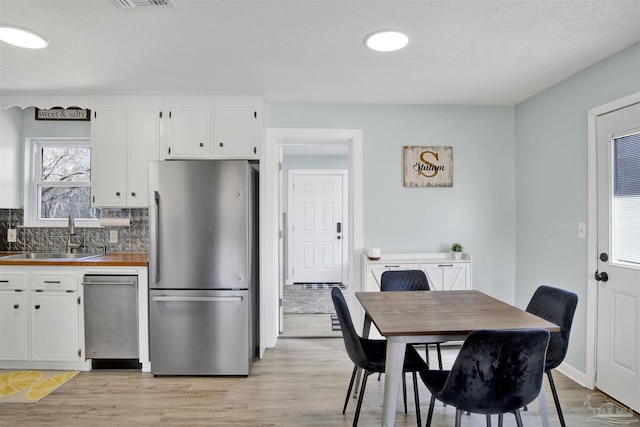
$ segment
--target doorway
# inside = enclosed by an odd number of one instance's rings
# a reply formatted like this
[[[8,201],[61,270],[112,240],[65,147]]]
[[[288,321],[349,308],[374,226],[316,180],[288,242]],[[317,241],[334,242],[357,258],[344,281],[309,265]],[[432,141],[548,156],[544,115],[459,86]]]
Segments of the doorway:
[[[362,172],[363,168],[362,153],[362,131],[354,129],[267,129],[265,150],[261,159],[261,204],[264,208],[261,214],[261,302],[261,337],[261,348],[275,346],[283,321],[283,286],[285,278],[283,267],[284,238],[285,230],[283,226],[280,183],[282,182],[284,150],[296,147],[305,153],[318,147],[326,147],[330,145],[341,145],[346,148],[347,168],[348,173],[347,184],[349,197],[346,208],[346,213],[350,226],[345,235],[345,249],[347,262],[344,281],[345,293],[348,302],[353,306],[354,292],[361,291],[360,274],[363,243]],[[363,316],[361,310],[353,310],[354,323],[362,322]]]
[[[340,286],[345,290],[343,281],[348,263],[347,253],[344,249],[348,244],[349,217],[346,213],[348,194],[348,148],[346,142],[339,142],[295,145],[295,140],[291,140],[290,144],[282,147],[282,170],[280,186],[281,228],[284,232],[279,265],[283,280],[282,287],[282,322],[280,326],[280,338],[290,338],[341,337],[330,294],[333,286]]]
[[[589,352],[592,361],[588,366],[594,366],[591,376],[594,386],[635,411],[640,411],[640,228],[637,220],[640,209],[640,175],[638,167],[640,160],[640,96],[632,96],[590,111],[590,174],[589,273],[589,319],[594,319],[590,329],[593,336],[593,353]]]

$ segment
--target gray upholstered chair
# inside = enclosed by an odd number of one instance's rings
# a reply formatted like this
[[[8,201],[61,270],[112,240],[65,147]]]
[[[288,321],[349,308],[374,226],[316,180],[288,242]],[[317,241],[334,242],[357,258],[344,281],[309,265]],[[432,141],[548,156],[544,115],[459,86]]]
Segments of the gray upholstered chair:
[[[572,323],[577,305],[578,299],[576,294],[565,290],[545,285],[541,285],[536,291],[532,297],[526,309],[526,311],[560,326],[561,331],[551,333],[550,340],[545,363],[545,371],[547,375],[559,418],[562,427],[566,426],[557,392],[551,371],[561,364],[565,357],[568,347],[569,339]]]
[[[386,359],[386,340],[375,340],[363,338],[358,335],[354,327],[348,306],[340,289],[336,287],[332,289],[331,295],[338,319],[340,323],[343,338],[347,353],[354,364],[354,366],[342,412],[345,413],[358,369],[364,370],[355,414],[353,422],[353,427],[357,425],[368,376],[374,373],[384,372]],[[427,364],[412,346],[407,346],[404,364],[403,373],[411,372],[413,376],[413,381],[417,422],[418,427],[421,423],[418,389],[417,371],[429,369]],[[406,392],[405,394],[405,409],[406,407]]]
[[[489,426],[491,414],[515,413],[517,426],[522,427],[522,422],[519,410],[537,398],[540,392],[542,385],[546,352],[549,341],[549,332],[542,329],[530,329],[528,330],[480,330],[470,333],[464,342],[450,371],[436,370],[421,371],[420,375],[423,381],[432,394],[426,426],[430,426],[436,399],[455,407],[456,411],[455,426],[460,427],[462,412],[485,414]]]
[[[380,285],[381,287],[381,291],[430,291],[430,286],[426,274],[421,270],[389,270],[382,273]],[[443,368],[440,343],[436,344],[439,369]],[[425,346],[427,362],[429,361],[428,350],[428,345]]]

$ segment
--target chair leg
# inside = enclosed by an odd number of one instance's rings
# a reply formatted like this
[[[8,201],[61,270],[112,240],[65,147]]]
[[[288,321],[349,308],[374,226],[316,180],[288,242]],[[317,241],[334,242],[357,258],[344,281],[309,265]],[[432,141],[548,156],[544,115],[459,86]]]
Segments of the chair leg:
[[[513,412],[516,418],[516,423],[518,427],[523,427],[522,419],[521,418],[520,412],[521,411],[517,410]]]
[[[355,379],[357,370],[358,368],[354,365],[353,373],[352,374],[348,388],[347,394],[345,400],[342,413],[345,414],[348,403]]]
[[[443,369],[442,356],[441,351],[441,347],[439,343],[437,344],[436,344],[438,360],[439,368],[441,370]]]
[[[565,421],[563,415],[559,399],[557,392],[551,372],[551,370],[546,370],[546,371],[549,381],[550,386],[559,418],[562,427],[566,427]]]
[[[455,427],[461,427],[461,422],[462,410],[456,408],[455,425]]]
[[[407,398],[406,383],[406,379],[404,371],[402,374],[402,383],[403,393],[404,409],[405,415],[407,412]]]
[[[430,403],[427,420],[425,427],[429,427],[432,425],[431,424],[436,397],[432,394],[431,396]]]
[[[486,423],[487,427],[491,427],[491,415],[487,414],[486,417]]]
[[[416,410],[417,427],[421,427],[421,417],[420,404],[418,387],[417,372],[413,371],[415,372],[412,372],[414,391],[414,398]]]
[[[362,403],[365,390],[368,377],[371,373],[372,372],[365,371],[363,376],[360,393],[357,404],[356,411],[354,415],[354,420],[352,426],[355,427],[357,426],[357,424]]]

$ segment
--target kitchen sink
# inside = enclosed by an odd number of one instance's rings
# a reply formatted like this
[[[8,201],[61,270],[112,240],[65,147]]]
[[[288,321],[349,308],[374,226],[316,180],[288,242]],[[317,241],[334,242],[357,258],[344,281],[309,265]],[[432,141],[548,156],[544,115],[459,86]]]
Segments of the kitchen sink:
[[[22,253],[14,255],[3,256],[2,258],[7,259],[23,259],[46,260],[55,259],[59,260],[70,259],[86,259],[100,256],[103,254],[85,253],[78,253],[56,252],[30,252],[28,253]]]

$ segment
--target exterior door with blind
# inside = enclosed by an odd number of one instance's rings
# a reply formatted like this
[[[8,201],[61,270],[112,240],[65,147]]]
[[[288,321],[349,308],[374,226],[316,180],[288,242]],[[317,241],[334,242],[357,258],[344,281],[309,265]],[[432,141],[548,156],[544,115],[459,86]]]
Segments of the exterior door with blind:
[[[288,283],[339,283],[343,281],[344,263],[344,244],[346,236],[344,218],[346,171],[300,171],[292,170],[289,174],[289,203],[288,216],[289,220]]]
[[[594,276],[598,282],[597,315],[596,387],[636,411],[640,411],[640,104],[635,104],[597,117],[596,126],[598,197],[597,225],[598,269]]]

